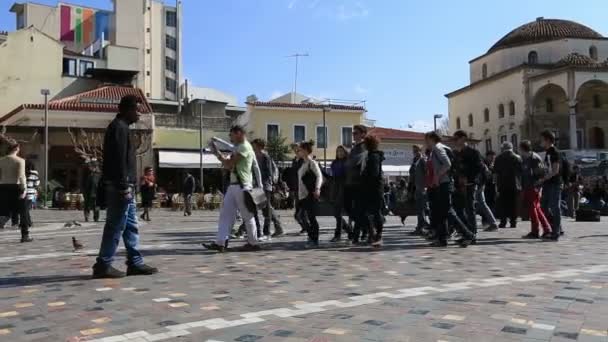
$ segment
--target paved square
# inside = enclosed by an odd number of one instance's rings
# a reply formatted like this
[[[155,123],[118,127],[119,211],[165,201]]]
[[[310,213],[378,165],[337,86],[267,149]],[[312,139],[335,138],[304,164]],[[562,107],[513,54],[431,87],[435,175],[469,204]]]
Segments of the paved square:
[[[429,249],[425,241],[407,234],[412,229],[411,218],[403,228],[393,217],[388,219],[384,249],[380,250],[326,242],[333,236],[333,218],[321,218],[323,244],[319,250],[304,249],[305,237],[295,235],[298,230],[289,212],[281,213],[290,234],[265,244],[262,253],[233,252],[217,254],[204,251],[199,243],[214,239],[218,212],[197,212],[191,217],[183,217],[181,213],[159,210],[152,213],[153,222],[141,224],[142,247],[146,262],[161,269],[161,273],[151,277],[130,277],[118,280],[92,280],[90,276],[101,235],[102,224],[83,223],[82,227],[64,228],[64,223],[81,217],[81,213],[64,211],[34,211],[33,244],[20,245],[18,230],[0,230],[0,341],[221,341],[284,341],[288,342],[311,341],[608,341],[608,227],[606,223],[576,223],[565,219],[566,236],[558,243],[522,240],[530,223],[522,222],[519,229],[503,229],[496,233],[481,233],[478,245],[467,248]],[[71,241],[72,235],[85,244],[85,249],[74,253]],[[124,269],[124,250],[120,251],[116,266]]]

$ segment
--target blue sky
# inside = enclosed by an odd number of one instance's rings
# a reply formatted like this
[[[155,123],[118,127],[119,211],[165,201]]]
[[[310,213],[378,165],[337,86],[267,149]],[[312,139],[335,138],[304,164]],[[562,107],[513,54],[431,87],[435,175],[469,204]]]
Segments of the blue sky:
[[[307,52],[312,56],[302,59],[298,87],[299,92],[315,97],[366,100],[369,118],[378,119],[378,125],[397,128],[407,128],[408,123],[424,130],[423,123],[431,123],[433,113],[447,113],[447,101],[443,95],[468,83],[468,61],[484,53],[497,40],[514,28],[538,17],[571,19],[587,25],[603,34],[608,34],[608,3],[604,0],[588,0],[583,5],[571,0],[521,0],[499,1],[465,0],[456,1],[374,0],[184,0],[184,60],[185,74],[192,84],[217,88],[236,95],[241,102],[251,93],[266,101],[274,95],[291,91],[293,84],[294,61],[285,57],[297,52]],[[0,0],[0,29],[13,29],[14,19],[8,11],[13,1]],[[73,2],[95,7],[111,8],[110,0],[73,0]],[[35,0],[42,3],[57,3],[51,0]]]

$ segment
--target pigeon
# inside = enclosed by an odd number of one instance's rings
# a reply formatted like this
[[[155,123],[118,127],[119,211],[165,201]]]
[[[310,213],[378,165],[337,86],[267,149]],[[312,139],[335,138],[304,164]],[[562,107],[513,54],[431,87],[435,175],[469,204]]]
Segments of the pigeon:
[[[81,223],[78,222],[78,221],[74,221],[72,222],[74,226],[81,227],[82,226]]]
[[[64,228],[71,228],[73,226],[73,222],[68,222],[64,224]]]
[[[84,245],[74,237],[72,237],[72,244],[75,251],[76,251],[80,250],[84,248]]]

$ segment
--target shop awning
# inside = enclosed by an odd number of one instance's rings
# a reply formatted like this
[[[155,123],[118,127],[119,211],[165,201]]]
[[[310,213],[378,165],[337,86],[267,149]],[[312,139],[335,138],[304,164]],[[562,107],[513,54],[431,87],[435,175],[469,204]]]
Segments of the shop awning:
[[[159,168],[197,169],[200,167],[200,153],[196,152],[172,151],[158,151]],[[203,168],[221,168],[221,162],[212,154],[203,154]]]
[[[409,173],[410,165],[383,165],[382,168],[385,177],[386,176],[399,176],[404,177],[409,176]]]

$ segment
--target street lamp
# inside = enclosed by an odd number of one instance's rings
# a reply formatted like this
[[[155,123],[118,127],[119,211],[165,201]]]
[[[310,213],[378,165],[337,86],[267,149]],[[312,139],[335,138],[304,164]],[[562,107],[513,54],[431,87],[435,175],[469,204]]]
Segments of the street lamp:
[[[202,100],[199,102],[200,106],[200,111],[199,115],[200,121],[199,134],[200,160],[199,158],[200,168],[200,177],[201,191],[204,195],[204,185],[203,178],[204,174],[203,161],[204,152],[203,143],[203,121],[204,107],[206,103],[206,100]]]
[[[437,120],[442,118],[444,116],[441,114],[435,114],[434,117],[434,130],[436,133],[437,129]]]
[[[328,135],[326,123],[326,113],[331,111],[331,107],[329,106],[323,106],[322,111],[323,109],[323,124],[324,134],[323,132],[324,142],[323,148],[324,156],[324,168],[326,171],[327,167],[327,155]]]
[[[50,94],[50,89],[41,89],[40,93],[44,96],[44,153],[45,157],[44,158],[44,201],[43,208],[47,208],[48,196],[48,166],[49,142],[48,137],[49,131],[48,133],[49,128],[48,121],[48,97]]]

